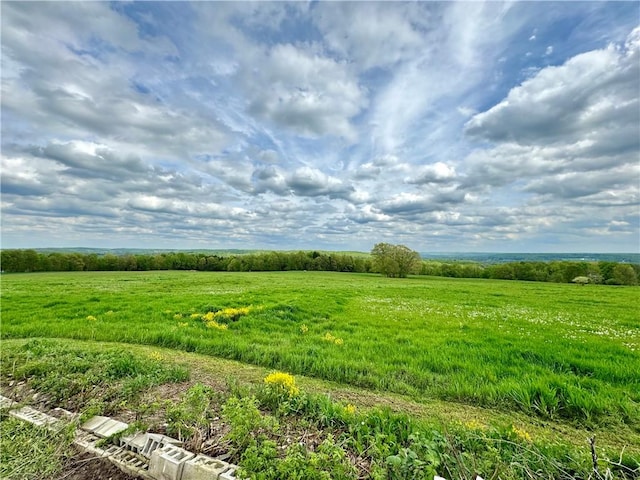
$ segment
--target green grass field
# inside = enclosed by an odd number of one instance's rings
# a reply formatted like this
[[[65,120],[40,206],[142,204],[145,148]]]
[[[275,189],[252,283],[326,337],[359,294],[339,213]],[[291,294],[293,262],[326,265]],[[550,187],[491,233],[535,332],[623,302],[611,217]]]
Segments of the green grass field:
[[[545,478],[587,478],[589,457],[586,438],[595,433],[610,457],[623,451],[631,465],[640,465],[640,290],[636,287],[586,286],[505,281],[429,278],[390,279],[374,275],[310,272],[247,273],[161,272],[94,272],[3,275],[2,284],[3,375],[16,374],[60,401],[74,397],[86,409],[94,390],[103,409],[115,411],[131,402],[133,410],[147,409],[135,399],[158,382],[179,381],[185,367],[199,382],[210,383],[211,376],[198,377],[203,367],[218,372],[217,378],[244,378],[259,386],[265,374],[274,369],[297,374],[304,391],[355,404],[358,409],[379,405],[424,421],[437,423],[440,427],[420,427],[422,432],[444,431],[427,441],[423,433],[398,440],[370,440],[390,453],[372,454],[367,469],[379,464],[389,478],[412,478],[428,464],[416,464],[406,452],[429,456],[429,448],[436,449],[453,477],[471,466],[458,453],[473,446],[495,473],[487,478],[520,478],[513,462],[522,462],[527,473],[541,467]],[[320,399],[285,403],[289,412],[309,411],[310,419],[331,425],[342,410]],[[404,421],[374,413],[361,421],[374,426],[366,438],[382,438]],[[342,448],[357,455],[359,438],[356,422],[336,431]],[[239,458],[242,464],[260,471],[264,457],[249,449]],[[33,344],[19,339],[33,337],[66,338],[73,343]],[[514,453],[509,446],[513,440],[530,442],[530,431],[540,451],[529,445]],[[486,443],[501,442],[495,459]],[[579,449],[570,456],[558,440]],[[496,425],[495,430],[479,432],[476,425]],[[153,355],[164,358],[168,366],[161,369]],[[574,458],[580,468],[561,459]],[[241,363],[225,363],[217,358],[236,360]],[[116,342],[114,354],[106,342]],[[535,459],[547,459],[537,468]],[[55,376],[42,371],[55,369]]]
[[[518,410],[549,418],[564,418],[584,424],[621,424],[640,429],[640,347],[639,288],[631,288],[435,278],[388,279],[377,276],[311,272],[245,273],[162,272],[136,273],[13,274],[2,278],[2,337],[60,337],[156,345],[212,355],[372,389],[407,394],[418,399],[437,399],[483,406]],[[249,306],[249,313],[234,320],[221,318],[219,324],[228,329],[208,327],[198,314]]]

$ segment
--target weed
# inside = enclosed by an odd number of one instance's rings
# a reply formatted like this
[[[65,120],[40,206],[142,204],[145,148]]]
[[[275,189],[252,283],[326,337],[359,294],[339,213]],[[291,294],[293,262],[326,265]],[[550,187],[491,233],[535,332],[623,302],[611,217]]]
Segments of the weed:
[[[299,388],[295,386],[295,379],[291,374],[280,372],[274,372],[264,377],[264,383],[267,385],[268,389],[276,395],[288,398],[297,396],[300,392]]]
[[[167,432],[171,435],[177,436],[179,440],[188,439],[192,437],[197,430],[207,428],[212,417],[211,403],[215,396],[215,393],[212,388],[202,384],[198,383],[188,389],[183,395],[181,400],[176,403],[168,402],[166,410],[167,426]]]
[[[222,409],[222,417],[228,423],[231,429],[226,439],[232,443],[235,452],[243,451],[251,446],[256,447],[258,440],[276,432],[278,428],[278,423],[274,417],[262,414],[258,408],[258,400],[253,396],[244,397],[240,398],[233,396],[227,400]]]

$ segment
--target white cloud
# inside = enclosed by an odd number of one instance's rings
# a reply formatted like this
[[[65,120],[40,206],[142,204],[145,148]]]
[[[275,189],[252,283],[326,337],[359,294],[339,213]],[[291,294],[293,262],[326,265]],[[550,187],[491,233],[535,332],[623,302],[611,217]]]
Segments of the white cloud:
[[[349,120],[359,113],[366,104],[366,96],[349,70],[348,65],[290,44],[279,44],[270,49],[264,57],[257,59],[260,63],[259,67],[246,72],[245,81],[249,86],[251,98],[250,111],[263,119],[284,127],[304,136],[316,137],[326,135],[334,135],[352,141],[356,140],[356,133]]]
[[[430,22],[431,13],[423,5],[402,3],[397,4],[383,3],[321,2],[316,5],[313,14],[314,21],[320,29],[328,46],[343,58],[356,62],[358,68],[365,70],[375,67],[391,67],[401,61],[411,59],[424,48],[424,38],[421,31],[425,24]]]
[[[466,131],[469,135],[495,142],[515,142],[521,144],[547,144],[551,142],[572,143],[586,138],[604,141],[606,136],[620,130],[637,139],[637,129],[640,113],[637,84],[640,74],[639,47],[630,39],[624,49],[611,45],[604,49],[587,52],[571,58],[562,66],[545,68],[519,86],[512,89],[504,100],[487,111],[477,114],[466,125]]]
[[[420,167],[415,171],[413,175],[405,179],[406,183],[422,184],[427,183],[438,183],[449,182],[453,180],[457,177],[456,172],[454,167],[443,162],[436,162],[436,163]]]

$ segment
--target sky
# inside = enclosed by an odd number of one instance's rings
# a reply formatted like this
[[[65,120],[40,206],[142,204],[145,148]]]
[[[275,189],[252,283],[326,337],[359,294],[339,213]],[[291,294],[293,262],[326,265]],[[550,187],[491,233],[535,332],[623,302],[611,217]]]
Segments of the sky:
[[[192,2],[1,2],[1,248],[75,247],[181,249],[312,249],[369,251],[378,241],[404,245],[422,252],[640,252],[640,2]]]

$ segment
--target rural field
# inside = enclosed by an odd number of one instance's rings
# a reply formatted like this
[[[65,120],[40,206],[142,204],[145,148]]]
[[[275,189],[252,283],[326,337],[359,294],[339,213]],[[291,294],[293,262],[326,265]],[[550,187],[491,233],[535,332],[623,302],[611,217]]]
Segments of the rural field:
[[[326,448],[342,452],[340,467],[331,466],[332,478],[432,478],[435,473],[452,478],[470,478],[475,472],[486,478],[598,478],[607,469],[618,478],[636,478],[640,473],[640,288],[426,277],[391,279],[376,275],[317,272],[238,273],[157,271],[153,272],[82,272],[3,275],[2,280],[2,390],[19,380],[70,408],[133,416],[149,427],[161,411],[175,418],[159,396],[186,403],[188,395],[208,397],[213,416],[216,402],[224,404],[228,424],[234,425],[231,403],[253,400],[263,414],[281,424],[273,430],[258,421],[252,445],[244,445],[232,431],[223,437],[246,472],[267,472],[265,450],[302,424],[312,427]],[[254,478],[315,478],[311,474],[287,473],[278,466],[273,474]],[[80,387],[76,376],[102,361],[107,363]],[[595,436],[601,471],[595,471],[587,439]],[[109,381],[125,388],[130,394],[97,395],[108,390]],[[292,375],[266,382],[262,379],[274,370]],[[187,438],[197,430],[197,421],[178,431]],[[70,368],[78,358],[93,359],[80,368]],[[129,366],[118,369],[118,355],[128,358]],[[321,455],[320,446],[299,455]],[[149,399],[152,391],[159,395],[155,408]],[[273,384],[283,387],[274,398]],[[62,375],[75,379],[74,389]],[[176,383],[163,391],[158,385]]]

